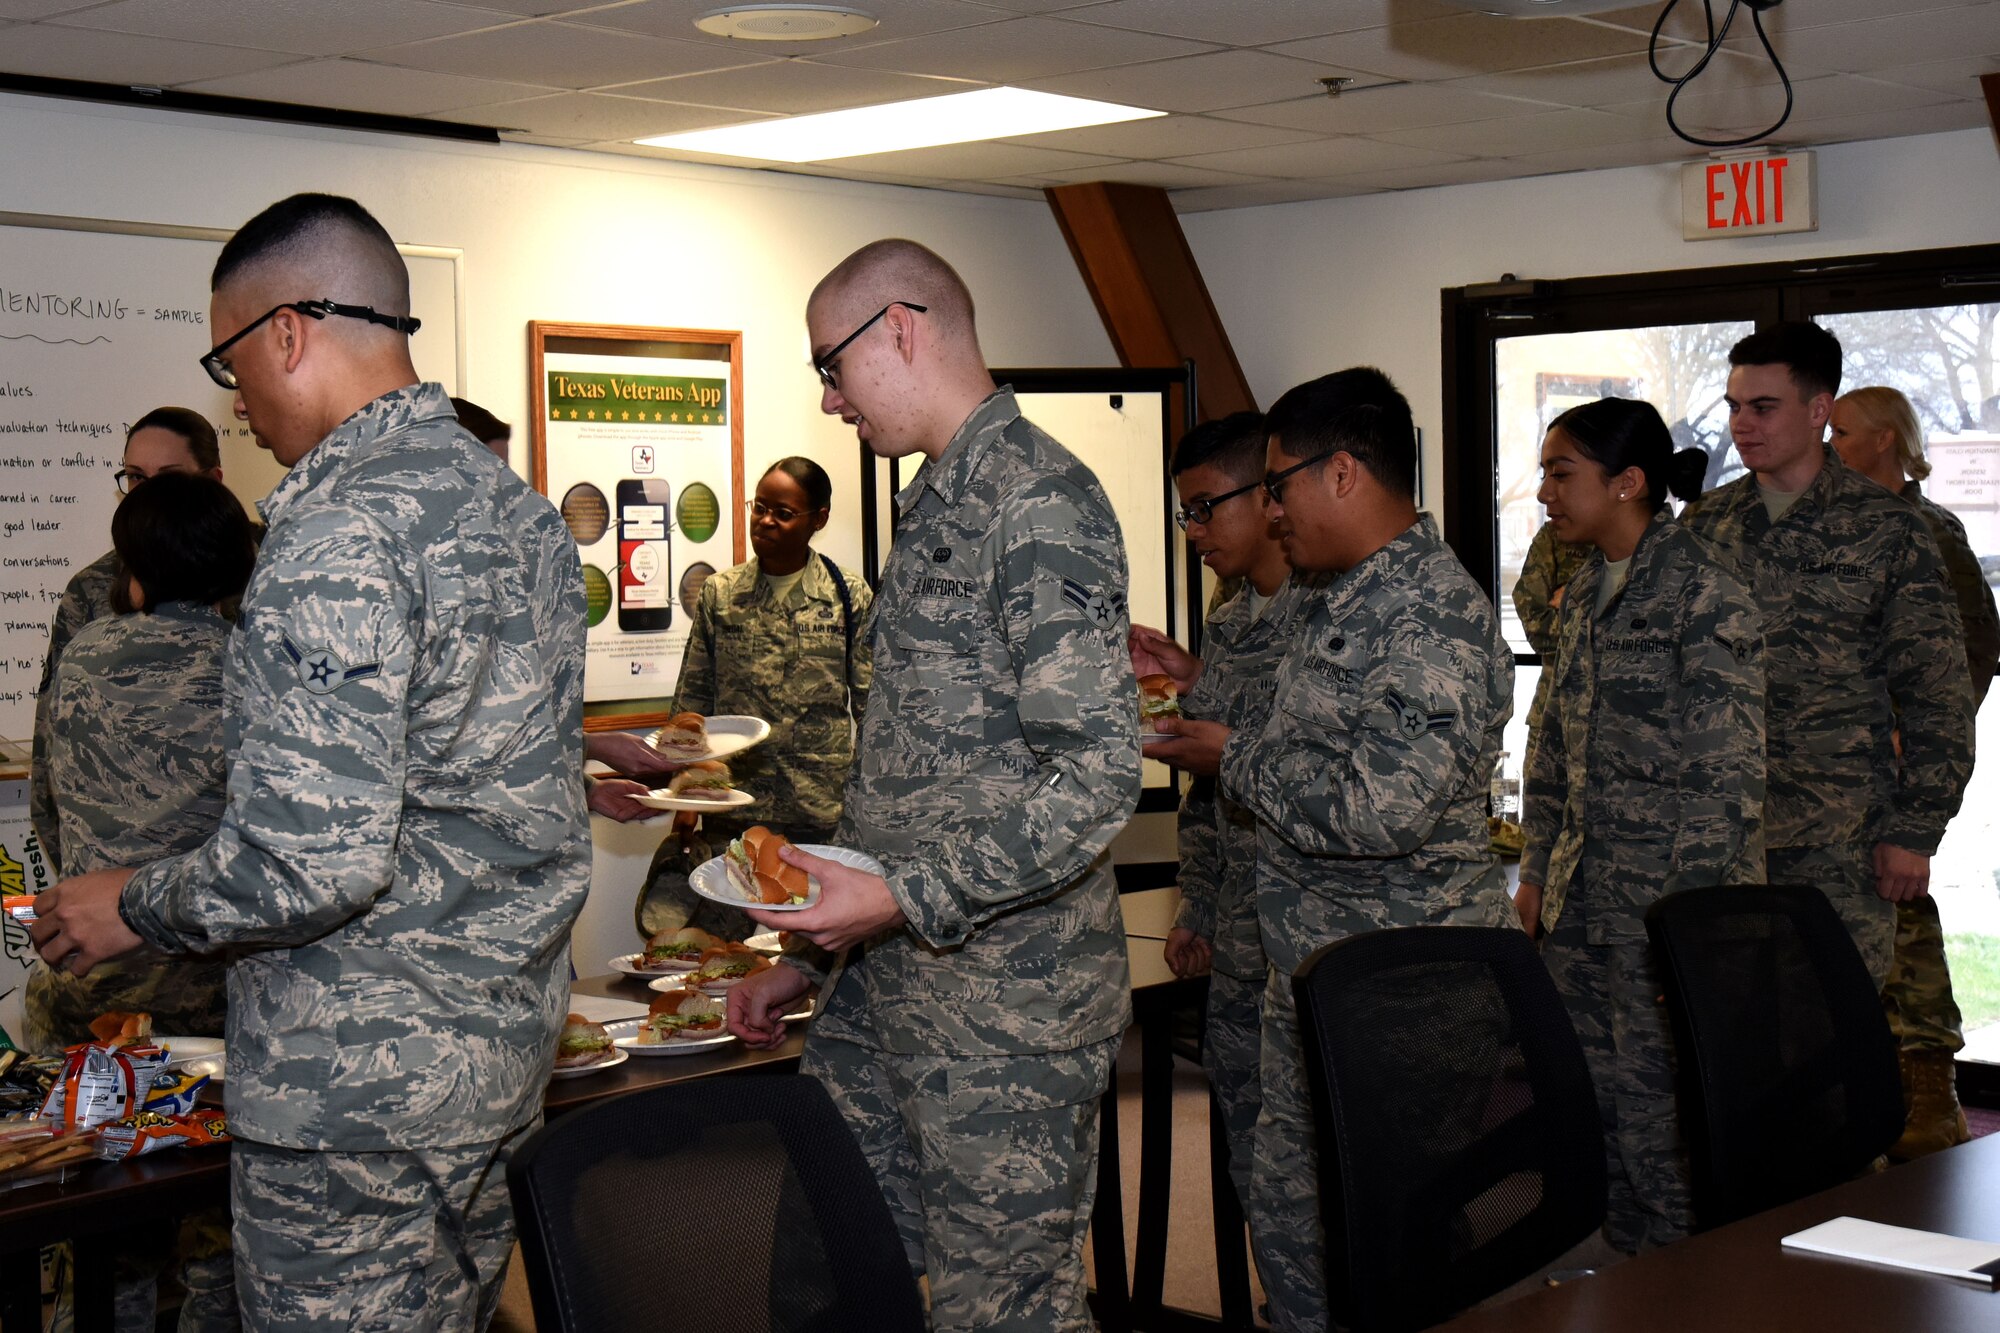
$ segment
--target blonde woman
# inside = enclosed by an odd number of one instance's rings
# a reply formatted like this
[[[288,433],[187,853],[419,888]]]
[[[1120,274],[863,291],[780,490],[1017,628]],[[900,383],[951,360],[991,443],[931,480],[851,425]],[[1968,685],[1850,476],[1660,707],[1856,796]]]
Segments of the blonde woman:
[[[1890,1154],[1902,1161],[1966,1141],[1967,1126],[1955,1094],[1954,1055],[1965,1044],[1943,949],[1943,934],[1934,898],[1926,896],[1898,904],[1894,962],[1882,996],[1899,1043],[1907,1115],[1905,1132]],[[1832,443],[1846,465],[1914,504],[1937,544],[1958,604],[1975,701],[1983,700],[2000,658],[2000,615],[1960,520],[1922,493],[1921,482],[1931,472],[1917,415],[1908,398],[1893,388],[1874,386],[1856,389],[1837,399],[1832,414]]]

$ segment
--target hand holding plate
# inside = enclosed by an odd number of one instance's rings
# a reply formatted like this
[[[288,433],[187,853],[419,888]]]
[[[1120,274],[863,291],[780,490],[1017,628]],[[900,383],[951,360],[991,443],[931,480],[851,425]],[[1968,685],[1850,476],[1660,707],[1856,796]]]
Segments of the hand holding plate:
[[[818,946],[836,952],[905,923],[906,918],[880,876],[807,853],[792,845],[779,852],[785,863],[804,870],[821,884],[818,903],[799,912],[769,913],[747,908],[748,914],[766,928],[786,930]]]

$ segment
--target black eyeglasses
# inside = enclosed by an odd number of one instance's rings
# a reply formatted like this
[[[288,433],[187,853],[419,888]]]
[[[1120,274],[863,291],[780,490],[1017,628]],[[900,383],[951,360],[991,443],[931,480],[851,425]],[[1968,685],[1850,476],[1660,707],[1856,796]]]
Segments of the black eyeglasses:
[[[1274,504],[1282,504],[1282,495],[1288,483],[1288,479],[1298,472],[1330,458],[1341,450],[1334,447],[1276,473],[1267,475],[1260,484],[1267,499]]]
[[[1196,500],[1174,513],[1174,519],[1184,533],[1191,525],[1206,525],[1211,521],[1215,507],[1227,501],[1258,489],[1264,482],[1255,481],[1220,495]]]
[[[150,474],[130,468],[122,467],[113,473],[114,484],[120,494],[129,494],[131,490],[153,477],[172,472],[186,473],[194,469],[170,465]]]
[[[802,516],[802,512],[783,505],[766,505],[762,500],[753,498],[745,506],[752,520],[768,516],[781,524],[787,524]]]
[[[886,315],[887,311],[897,305],[919,313],[927,312],[927,306],[905,301],[893,301],[879,310],[823,356],[814,359],[813,364],[815,371],[825,387],[838,390],[838,379],[834,364],[841,352]]]
[[[236,390],[239,386],[235,372],[222,358],[223,353],[282,310],[293,310],[315,319],[323,319],[331,315],[360,319],[408,334],[418,332],[421,321],[413,316],[386,315],[366,306],[345,305],[322,299],[282,303],[267,311],[200,358],[200,364],[214,382],[225,389]]]

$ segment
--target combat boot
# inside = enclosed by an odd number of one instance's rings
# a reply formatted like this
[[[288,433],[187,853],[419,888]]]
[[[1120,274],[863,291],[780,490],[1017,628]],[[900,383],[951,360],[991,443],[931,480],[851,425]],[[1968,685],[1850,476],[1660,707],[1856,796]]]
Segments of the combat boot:
[[[1956,1096],[1954,1060],[1950,1053],[1933,1051],[1899,1052],[1907,1121],[1903,1135],[1888,1151],[1892,1160],[1905,1161],[1967,1142],[1970,1137],[1965,1116]]]

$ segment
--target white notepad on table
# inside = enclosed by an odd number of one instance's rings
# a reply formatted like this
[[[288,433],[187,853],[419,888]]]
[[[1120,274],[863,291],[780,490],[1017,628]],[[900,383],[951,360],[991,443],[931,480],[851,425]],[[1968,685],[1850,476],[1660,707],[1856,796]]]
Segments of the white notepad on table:
[[[1838,1257],[1932,1273],[1993,1286],[2000,1280],[2000,1242],[1980,1241],[1842,1216],[1781,1239],[1784,1247]]]
[[[569,1012],[577,1014],[590,1021],[601,1024],[646,1017],[649,1011],[648,1004],[622,999],[588,995],[572,992],[569,998]]]

